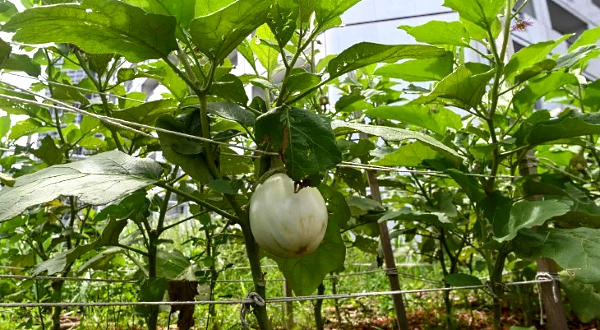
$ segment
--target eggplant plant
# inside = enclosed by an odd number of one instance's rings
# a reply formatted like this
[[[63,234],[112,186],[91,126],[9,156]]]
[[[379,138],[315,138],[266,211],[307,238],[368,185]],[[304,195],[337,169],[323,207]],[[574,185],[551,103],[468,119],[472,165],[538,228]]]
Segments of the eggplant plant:
[[[138,298],[143,301],[160,301],[167,294],[170,281],[201,275],[209,280],[212,299],[219,270],[215,263],[221,243],[243,244],[252,274],[254,292],[266,299],[266,284],[261,259],[273,259],[296,296],[326,292],[322,283],[326,275],[343,270],[347,247],[356,247],[380,259],[392,257],[379,237],[383,227],[420,254],[440,263],[447,286],[478,285],[481,272],[489,276],[489,294],[492,298],[494,329],[500,329],[505,270],[529,266],[534,259],[541,271],[566,271],[561,283],[568,296],[584,297],[589,302],[598,301],[600,274],[592,265],[598,261],[597,246],[600,208],[597,204],[600,158],[598,149],[600,84],[585,77],[586,65],[599,55],[600,28],[588,30],[572,43],[566,55],[551,52],[571,36],[533,44],[511,55],[511,28],[520,22],[514,0],[446,0],[444,5],[460,16],[455,22],[432,21],[417,27],[399,26],[419,43],[405,44],[360,42],[333,56],[321,56],[317,47],[324,32],[341,24],[341,15],[361,0],[319,0],[135,1],[131,0],[27,1],[26,11],[12,10],[1,30],[12,34],[12,41],[0,40],[0,69],[23,72],[39,81],[26,90],[3,79],[0,83],[0,108],[8,114],[0,119],[1,156],[0,233],[22,237],[24,253],[37,253],[43,262],[32,262],[33,273],[66,276],[120,253],[137,264],[143,279]],[[186,256],[174,249],[162,234],[195,220],[202,224],[199,256]],[[254,306],[253,311],[259,329],[273,329],[266,306]],[[158,307],[140,308],[150,329],[157,329]],[[583,320],[599,316],[588,304],[570,301]],[[239,53],[253,71],[239,74],[231,59]],[[161,96],[130,89],[142,81],[144,86],[160,86]],[[192,215],[173,218],[171,209],[187,204]],[[450,295],[444,296],[449,328],[454,327]],[[82,70],[86,76],[74,82],[67,70]],[[211,271],[201,273],[190,260],[201,260]],[[315,309],[317,324],[323,325],[319,305]],[[336,101],[329,92],[335,88],[342,92]],[[566,326],[565,320],[553,319],[558,329]],[[31,229],[53,228],[39,236]],[[401,328],[406,316],[397,308]],[[61,310],[56,309],[54,323],[57,328]],[[539,108],[540,100],[557,109]],[[35,137],[50,133],[38,144]],[[82,149],[88,157],[76,160]]]

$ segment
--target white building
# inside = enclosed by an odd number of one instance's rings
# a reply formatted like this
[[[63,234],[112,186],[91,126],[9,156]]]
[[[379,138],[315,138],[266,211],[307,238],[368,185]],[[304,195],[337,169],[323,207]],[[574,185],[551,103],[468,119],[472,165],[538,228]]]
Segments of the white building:
[[[458,14],[443,6],[443,0],[406,1],[394,0],[363,0],[345,13],[342,17],[345,26],[335,28],[326,32],[324,38],[325,54],[337,54],[356,43],[364,41],[386,44],[396,44],[415,43],[414,39],[403,30],[396,28],[401,25],[417,26],[432,20],[451,21],[458,21]],[[553,52],[558,53],[565,53],[569,46],[577,36],[587,29],[600,25],[600,0],[530,0],[522,12],[523,18],[533,23],[524,31],[516,31],[512,33],[515,51],[533,43],[550,40],[556,40],[562,35],[576,32],[576,36],[559,45]],[[585,76],[593,80],[600,78],[600,60],[594,60],[589,66]],[[479,60],[477,55],[472,54],[471,62]]]

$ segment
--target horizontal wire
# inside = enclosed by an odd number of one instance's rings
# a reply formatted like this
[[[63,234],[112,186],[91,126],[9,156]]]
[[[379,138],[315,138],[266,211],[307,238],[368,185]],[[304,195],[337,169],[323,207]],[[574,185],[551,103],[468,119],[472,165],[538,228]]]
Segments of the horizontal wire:
[[[46,80],[34,77],[26,76],[19,75],[12,72],[4,72],[4,74],[15,76],[21,78],[33,80],[43,83],[59,86],[68,87],[78,90],[82,91],[89,92],[100,95],[104,95],[130,101],[141,103],[147,102],[137,99],[130,98],[112,93],[98,91],[77,86],[71,85],[53,81]]]
[[[440,171],[418,170],[403,169],[401,168],[384,166],[364,164],[359,164],[351,162],[343,162],[336,167],[343,167],[361,169],[368,170],[383,171],[403,173],[409,173],[423,175],[435,176],[449,178],[451,177],[447,174]],[[463,175],[468,176],[484,178],[489,178],[494,177],[497,179],[507,179],[505,180],[521,179],[521,176],[501,175],[495,176],[483,174],[471,173],[462,173]]]
[[[113,279],[91,278],[69,277],[40,276],[13,275],[4,275],[0,274],[0,279],[8,279],[31,280],[47,280],[56,282],[61,281],[69,281],[92,282],[98,282],[119,283],[136,283],[139,281],[133,280]]]
[[[177,305],[223,305],[246,304],[253,304],[254,300],[248,298],[241,300],[220,300],[198,301],[175,301],[171,302],[167,301],[133,302],[67,302],[45,303],[0,303],[0,308],[29,307],[101,307],[124,306],[155,306],[168,305],[172,306]],[[269,298],[264,300],[268,303],[275,303],[309,301],[352,298],[357,298],[419,293],[440,292],[480,289],[489,287],[486,285],[476,285],[474,286],[448,287],[423,289],[406,290],[371,292],[340,294],[303,296]],[[554,279],[543,279],[537,279],[539,280],[504,283],[505,286],[513,286],[528,285],[552,282],[557,281]]]

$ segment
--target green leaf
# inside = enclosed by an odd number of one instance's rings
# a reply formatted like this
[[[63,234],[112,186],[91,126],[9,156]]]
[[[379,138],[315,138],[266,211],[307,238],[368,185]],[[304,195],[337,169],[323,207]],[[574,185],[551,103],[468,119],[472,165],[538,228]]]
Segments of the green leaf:
[[[153,278],[148,278],[146,282],[145,280],[140,288],[138,301],[146,301],[150,302],[155,301],[163,301],[165,293],[169,287],[169,282],[166,278],[160,277],[155,277]],[[140,305],[135,308],[136,313],[140,315],[145,316],[149,315],[156,307],[150,306]]]
[[[4,117],[0,117],[0,139],[6,136],[6,135],[9,131],[11,127],[11,121],[9,116],[2,116]]]
[[[201,141],[191,139],[175,135],[169,133],[157,132],[164,157],[171,162],[178,165],[189,175],[193,178],[203,183],[209,183],[213,178],[209,171],[204,149]],[[199,109],[193,112],[175,117],[168,115],[163,115],[157,118],[156,122],[156,126],[168,130],[195,136],[202,137],[200,113]]]
[[[267,25],[265,24],[258,28],[255,35],[250,42],[250,47],[261,64],[267,71],[268,76],[272,77],[279,65],[279,51],[278,47],[275,43],[276,38]]]
[[[61,196],[76,196],[82,204],[101,205],[111,202],[139,189],[152,184],[159,179],[163,171],[161,166],[152,160],[132,157],[118,151],[111,151],[90,157],[84,160],[67,164],[51,166],[35,173],[19,177],[14,187],[0,189],[0,221],[9,219],[23,212],[29,207],[51,201]]]
[[[2,68],[5,70],[22,71],[33,77],[38,77],[41,73],[41,66],[33,62],[31,58],[27,55],[21,54],[10,54],[2,63]]]
[[[446,55],[437,58],[409,60],[399,64],[387,64],[377,69],[373,74],[390,78],[401,79],[408,82],[414,82],[433,81],[440,80],[452,73],[454,62],[454,57],[452,52],[446,52]]]
[[[115,246],[119,244],[119,235],[124,229],[128,222],[127,220],[117,220],[111,218],[98,239],[89,244],[79,246],[73,249],[59,254],[54,257],[36,265],[33,269],[32,274],[37,275],[46,272],[50,275],[62,272],[68,264],[72,263],[89,252],[100,247],[107,246]]]
[[[6,0],[2,0],[2,2],[0,2],[0,22],[4,23],[5,22],[12,16],[17,13],[18,13],[18,10],[14,4]]]
[[[414,27],[408,26],[400,26],[399,29],[405,30],[410,35],[414,37],[416,41],[433,45],[441,45],[468,46],[470,41],[470,36],[463,24],[459,21],[449,22],[441,21],[437,21],[430,21],[422,25]]]
[[[542,73],[543,72],[547,72],[555,68],[557,64],[554,60],[550,59],[546,59],[537,63],[530,67],[524,69],[520,74],[516,76],[515,81],[516,85],[522,83]]]
[[[113,111],[112,113],[115,118],[148,125],[153,125],[158,117],[166,113],[172,113],[177,108],[177,104],[172,99],[163,99],[144,103],[138,106],[133,107],[121,110]]]
[[[219,63],[223,60],[253,31],[261,25],[265,24],[271,1],[265,0],[239,0],[207,16],[198,17],[192,20],[190,26],[190,34],[194,42],[199,49],[213,61]]]
[[[78,102],[85,106],[89,104],[89,101],[79,90],[69,86],[64,86],[68,84],[62,85],[52,85],[52,92],[51,96],[56,99],[64,101],[71,101]]]
[[[236,76],[232,74],[225,74],[212,84],[210,90],[211,93],[224,99],[230,101],[243,105],[247,104],[249,100],[243,85],[242,81]]]
[[[195,16],[196,4],[196,0],[180,0],[176,1],[168,0],[123,0],[123,2],[139,7],[150,13],[170,16],[174,16],[177,20],[177,23],[184,28],[188,27],[190,22]]]
[[[460,17],[473,23],[486,30],[490,29],[498,20],[498,16],[502,10],[506,1],[502,0],[445,0],[443,5],[456,11]]]
[[[229,180],[219,179],[212,181],[205,186],[219,193],[224,194],[236,195],[239,191],[242,183],[238,180],[231,181]]]
[[[577,49],[582,46],[591,45],[596,44],[599,39],[600,41],[600,26],[598,26],[587,30],[582,33],[579,37],[569,48],[569,53]]]
[[[364,252],[375,255],[379,254],[378,253],[378,241],[360,235],[356,235],[356,237],[353,243],[353,246]]]
[[[235,121],[241,124],[246,127],[251,127],[255,125],[256,119],[255,115],[251,112],[245,109],[234,103],[230,102],[217,102],[213,103],[208,103],[208,111],[221,117],[230,120]]]
[[[529,114],[533,111],[533,107],[537,100],[549,93],[554,91],[563,86],[569,84],[577,85],[579,80],[572,74],[560,71],[552,72],[545,76],[533,80],[523,89],[514,96],[514,106],[516,111],[521,114]]]
[[[64,152],[58,148],[55,144],[54,140],[51,136],[47,135],[41,142],[41,146],[37,149],[32,151],[33,155],[40,159],[49,166],[62,163],[64,158]]]
[[[12,48],[9,43],[5,42],[4,40],[0,39],[0,68],[4,67],[3,63],[8,59],[12,51]]]
[[[132,6],[116,0],[85,0],[80,4],[69,4],[31,8],[12,17],[1,29],[6,32],[16,32],[12,39],[20,42],[33,44],[56,43],[73,43],[88,53],[100,54],[117,53],[122,55],[131,62],[140,62],[145,60],[166,57],[173,50],[177,49],[175,36],[176,18],[148,13],[138,7]]]
[[[51,131],[55,131],[55,128],[42,126],[40,122],[31,118],[25,120],[17,122],[11,129],[10,133],[8,137],[11,140],[16,140],[24,136],[28,136],[33,134]]]
[[[157,276],[160,277],[170,279],[177,279],[191,264],[187,257],[184,256],[182,252],[178,250],[168,251],[163,250],[159,250],[156,257],[157,259]]]
[[[445,277],[445,281],[452,286],[460,287],[465,286],[478,286],[483,285],[483,284],[480,279],[474,276],[466,274],[461,273],[457,273],[455,274],[450,274],[446,276]]]
[[[439,82],[431,93],[422,96],[410,102],[409,104],[426,104],[434,102],[441,102],[441,103],[455,106],[466,109],[476,108],[479,104],[486,91],[487,84],[494,74],[494,70],[489,71],[477,74],[465,66],[460,66],[451,74]]]
[[[323,197],[327,203],[327,207],[329,214],[329,221],[334,221],[341,226],[345,228],[346,223],[350,220],[351,212],[349,207],[343,194],[337,190],[329,186],[324,185],[320,185],[318,188]]]
[[[563,268],[569,270],[580,282],[591,284],[600,282],[600,270],[597,266],[600,262],[600,229],[585,228],[567,229],[552,228],[541,230],[535,232],[529,229],[521,230],[513,242],[515,253],[521,257],[531,259],[536,259],[540,257],[544,257],[552,259]]]
[[[330,219],[327,228],[324,239],[316,251],[301,258],[287,259],[272,257],[277,263],[279,268],[297,296],[308,295],[314,292],[328,274],[335,271],[342,269],[345,258],[346,249],[340,233],[340,226],[337,222]]]
[[[525,139],[526,143],[533,145],[569,138],[588,135],[600,134],[600,113],[587,114],[583,114],[573,111],[568,112],[560,117],[536,124],[530,129]]]
[[[284,79],[283,84],[283,88],[286,92],[285,100],[286,99],[295,94],[305,91],[314,87],[321,82],[321,77],[317,75],[306,72],[299,72],[290,75]]]
[[[571,307],[581,321],[586,323],[596,319],[600,318],[600,311],[597,307],[600,303],[600,283],[588,284],[580,282],[575,278],[569,275],[561,275],[560,280],[560,286],[566,293]]]
[[[591,112],[596,112],[600,111],[600,80],[597,80],[585,86],[583,92],[583,104],[586,108],[591,110]]]
[[[350,209],[359,209],[361,214],[365,214],[369,212],[381,212],[385,211],[385,207],[379,202],[371,198],[367,198],[356,196],[349,196],[346,200],[347,204]]]
[[[425,161],[431,159],[436,159],[440,154],[428,146],[418,141],[417,142],[406,144],[401,146],[397,149],[385,154],[380,153],[379,149],[372,152],[371,154],[381,157],[372,163],[374,164],[384,166],[395,166],[418,167]]]
[[[346,73],[363,67],[372,64],[385,62],[387,63],[396,62],[402,59],[420,59],[438,57],[445,55],[445,51],[441,48],[425,45],[385,45],[366,42],[362,42],[352,46],[344,51],[335,58],[331,59],[327,67],[327,71],[330,75],[330,79],[340,76]]]
[[[465,173],[456,169],[450,169],[445,172],[451,176],[454,181],[462,188],[472,202],[477,203],[485,198],[485,193],[482,187],[477,179],[473,176],[469,176]]]
[[[565,68],[570,68],[578,64],[581,60],[586,58],[594,51],[598,51],[599,48],[595,45],[587,45],[578,48],[573,51],[563,55],[559,56],[556,60],[556,69]]]
[[[294,0],[277,0],[272,6],[267,19],[267,23],[271,29],[272,32],[275,36],[278,43],[281,48],[284,48],[291,39],[296,29],[298,17],[300,12],[298,2]]]
[[[396,120],[401,122],[418,126],[428,129],[438,134],[443,135],[447,134],[448,127],[457,131],[462,128],[462,123],[461,116],[448,109],[443,107],[412,104],[398,106],[383,106],[367,110],[364,113],[369,116],[383,119]]]
[[[513,78],[520,74],[525,70],[546,59],[550,52],[560,44],[572,35],[566,35],[556,40],[535,43],[523,48],[513,55],[504,68],[504,72],[507,81],[512,81]]]
[[[510,217],[507,223],[494,222],[494,235],[499,242],[509,241],[516,237],[518,230],[525,228],[532,228],[536,226],[540,226],[553,217],[560,216],[570,211],[570,206],[562,202],[550,200],[544,201],[521,201],[513,204],[510,210]]]
[[[464,158],[455,151],[441,142],[430,136],[417,132],[398,128],[381,126],[367,125],[344,122],[342,123],[335,123],[334,127],[336,131],[336,135],[343,135],[358,131],[380,137],[387,141],[403,141],[409,139],[414,139],[421,142],[435,150],[456,163],[461,163]]]
[[[341,162],[341,153],[337,146],[336,140],[330,125],[327,119],[302,109],[284,106],[272,110],[257,118],[255,133],[257,141],[264,144],[267,149],[278,152],[282,155],[290,176],[294,180],[300,180],[312,175],[319,174]]]
[[[329,27],[331,22],[340,16],[349,9],[362,0],[322,0],[316,1],[315,12],[315,18],[317,25],[317,30],[321,31]]]

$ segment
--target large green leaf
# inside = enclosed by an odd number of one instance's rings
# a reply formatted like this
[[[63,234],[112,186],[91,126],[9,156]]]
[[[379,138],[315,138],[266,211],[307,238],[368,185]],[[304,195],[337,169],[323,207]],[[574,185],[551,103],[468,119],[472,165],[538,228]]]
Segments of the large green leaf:
[[[267,25],[265,24],[258,28],[250,43],[250,48],[267,73],[267,77],[272,77],[279,65],[279,49],[276,44],[276,37]]]
[[[393,63],[384,65],[376,70],[374,74],[386,77],[400,79],[409,82],[433,81],[440,80],[452,73],[454,62],[454,57],[452,52],[447,52],[444,56],[435,58],[410,60],[399,64]]]
[[[18,178],[14,187],[10,188],[5,187],[0,190],[0,221],[9,219],[21,213],[29,207],[51,201],[61,196],[76,196],[82,204],[101,205],[111,202],[139,189],[155,183],[160,177],[162,173],[162,167],[153,160],[132,157],[118,151],[111,151],[90,157],[82,161],[53,166]]]
[[[51,136],[47,135],[44,139],[42,139],[40,147],[37,149],[32,151],[33,155],[40,159],[49,166],[62,163],[64,156],[64,152],[57,147],[54,140]]]
[[[540,226],[553,217],[560,216],[570,211],[570,206],[562,202],[550,200],[544,201],[521,201],[513,204],[510,210],[510,216],[507,223],[503,223],[499,221],[494,222],[494,234],[498,241],[502,242],[511,240],[515,237],[520,229],[527,228],[532,228],[536,226]]]
[[[582,46],[591,45],[596,44],[600,38],[600,26],[597,26],[597,27],[584,31],[579,37],[569,48],[569,52],[571,52]]]
[[[272,32],[275,36],[278,43],[281,48],[285,47],[292,37],[296,29],[299,12],[299,3],[295,0],[278,0],[273,4],[267,19],[267,23],[271,29]]]
[[[465,66],[461,66],[448,76],[439,82],[431,93],[420,97],[410,102],[412,104],[425,104],[434,102],[438,102],[463,108],[468,109],[477,107],[486,91],[487,84],[494,74],[493,70],[477,74]]]
[[[569,84],[578,84],[577,78],[572,74],[560,71],[557,71],[531,81],[527,86],[515,95],[513,101],[515,110],[524,115],[529,114],[533,111],[533,107],[537,100],[549,93],[554,91],[563,86]]]
[[[137,62],[164,57],[177,48],[175,36],[176,21],[175,17],[147,13],[139,7],[129,5],[117,0],[85,0],[80,4],[67,4],[32,8],[13,16],[1,29],[6,32],[16,32],[12,40],[33,44],[56,43],[71,43],[76,45],[87,52],[96,54],[119,53],[132,62]]]
[[[3,64],[9,57],[12,51],[12,48],[9,43],[5,42],[4,40],[0,39],[0,68],[3,68]]]
[[[234,103],[230,102],[216,102],[214,103],[208,103],[208,109],[209,113],[215,114],[223,118],[234,121],[238,122],[246,127],[250,127],[254,126],[256,119],[255,115],[251,112],[245,109]]]
[[[480,279],[472,275],[460,273],[455,273],[457,274],[450,274],[446,276],[445,277],[445,281],[452,286],[462,287],[463,286],[478,286],[483,284]]]
[[[450,22],[440,21],[436,21],[434,20],[419,26],[414,27],[408,26],[401,26],[398,28],[404,30],[409,34],[414,37],[416,41],[434,45],[443,45],[468,46],[470,41],[470,36],[463,24],[459,21]]]
[[[343,194],[339,191],[329,186],[325,185],[320,185],[318,188],[323,197],[327,203],[327,207],[329,214],[329,221],[334,221],[340,225],[341,227],[346,228],[346,223],[350,220],[351,212],[349,207]]]
[[[350,47],[334,58],[330,61],[327,67],[327,71],[330,75],[330,79],[371,64],[385,62],[387,63],[396,62],[402,59],[419,59],[437,57],[443,56],[446,52],[441,48],[425,45],[387,45],[365,42],[361,42]]]
[[[385,166],[398,166],[417,167],[421,165],[424,161],[436,159],[438,157],[439,153],[421,142],[417,141],[417,142],[401,145],[398,149],[390,148],[380,148],[372,152],[370,154],[379,158],[373,162],[373,164]]]
[[[600,268],[596,266],[600,263],[600,229],[585,228],[565,229],[552,228],[535,232],[529,229],[520,230],[517,236],[513,241],[515,252],[518,256],[533,259],[544,257],[552,259],[563,268],[568,270],[575,275],[578,280],[584,283],[596,283],[600,282]]]
[[[299,296],[312,294],[322,282],[327,274],[342,269],[344,264],[346,248],[340,233],[340,225],[335,220],[329,220],[324,239],[320,246],[312,253],[301,258],[288,259],[272,257],[277,263],[280,270],[292,288],[295,294]]]
[[[202,142],[197,140],[168,133],[158,132],[158,135],[164,157],[171,162],[178,165],[189,175],[193,178],[203,183],[207,183],[214,179],[209,170],[204,148]],[[166,114],[157,118],[156,122],[156,126],[164,129],[189,135],[201,137],[202,135],[200,112],[198,109],[193,112],[176,117]],[[208,152],[214,152],[213,150]]]
[[[224,59],[253,31],[261,25],[265,23],[269,12],[271,1],[267,0],[239,0],[207,16],[198,17],[191,21],[190,28],[190,34],[197,47],[205,54],[214,61],[219,63]]]
[[[456,226],[442,213],[427,213],[413,210],[406,208],[398,211],[394,211],[385,213],[377,222],[392,221],[415,221],[427,224],[438,228],[451,229]]]
[[[142,8],[149,13],[173,16],[177,19],[177,21],[183,28],[187,28],[190,22],[195,16],[196,0],[180,0],[176,1],[170,0],[124,0],[123,2]]]
[[[461,163],[464,158],[455,151],[441,142],[430,136],[418,132],[392,127],[378,126],[344,122],[340,123],[334,123],[334,127],[337,135],[343,135],[358,131],[380,137],[387,141],[403,141],[409,139],[413,139],[421,142],[435,150],[456,163]]]
[[[600,310],[598,307],[600,304],[600,283],[586,284],[581,282],[569,275],[561,275],[560,280],[561,288],[566,292],[570,305],[581,321],[586,323],[591,321],[595,318],[600,318]]]
[[[573,111],[570,111],[558,118],[538,123],[531,128],[525,138],[525,143],[534,145],[562,139],[595,134],[600,134],[600,113],[584,114]]]
[[[464,191],[467,195],[470,198],[471,202],[478,203],[486,197],[483,188],[480,183],[476,178],[456,169],[450,169],[445,171]]]
[[[460,130],[462,126],[461,116],[450,110],[443,107],[419,105],[415,104],[408,104],[400,106],[383,106],[367,110],[364,113],[369,116],[378,118],[396,120],[428,129],[440,135],[446,135],[448,127],[455,130]]]
[[[291,178],[295,180],[301,180],[308,176],[319,174],[341,162],[341,153],[337,146],[334,134],[327,119],[302,109],[284,106],[272,110],[257,118],[255,134],[257,141],[264,144],[268,150],[272,150],[281,153]]]
[[[523,48],[513,55],[505,67],[504,71],[507,81],[511,81],[515,77],[526,69],[544,60],[549,55],[551,51],[571,36],[567,35],[555,40],[536,43]]]
[[[112,113],[115,118],[148,125],[153,125],[158,117],[163,114],[173,112],[177,106],[173,100],[169,99],[163,99],[144,103],[138,106],[133,107],[121,110],[113,111]]]
[[[490,29],[491,31],[493,25],[498,22],[498,16],[501,12],[506,2],[505,0],[444,0],[444,6],[452,9],[458,13],[460,17],[473,23],[486,30]]]
[[[10,54],[2,63],[1,67],[5,70],[22,71],[33,77],[38,77],[41,73],[41,66],[33,61],[32,58],[27,55],[23,54]]]
[[[316,0],[315,14],[315,18],[317,25],[317,30],[322,30],[328,28],[332,21],[340,16],[346,11],[357,3],[362,0]]]
[[[591,112],[596,112],[600,111],[600,80],[597,80],[587,85],[586,85],[583,91],[583,106]]]

